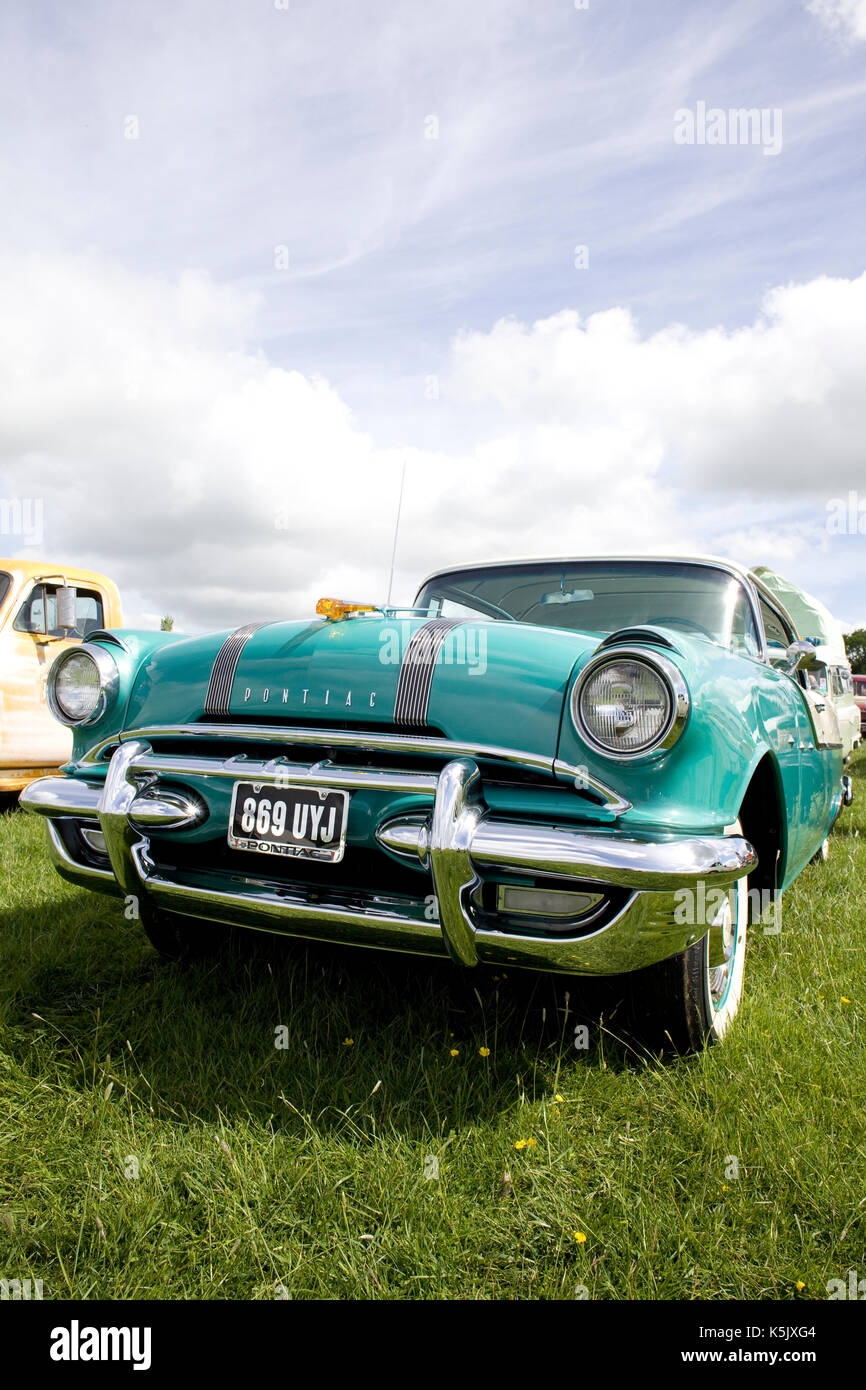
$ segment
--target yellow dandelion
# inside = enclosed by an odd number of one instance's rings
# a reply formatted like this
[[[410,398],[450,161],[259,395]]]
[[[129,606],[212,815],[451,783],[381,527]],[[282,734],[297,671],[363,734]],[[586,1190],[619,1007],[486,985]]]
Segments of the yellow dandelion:
[[[450,1051],[450,1056],[455,1057],[459,1055],[459,1049],[451,1048]]]
[[[840,997],[843,1004],[849,1004],[852,1002],[851,999],[844,995]]]
[[[556,1094],[554,1098],[556,1102],[560,1104],[564,1102],[564,1098],[560,1094]]]
[[[345,1038],[343,1042],[343,1046],[350,1047],[354,1045],[354,1038]]]
[[[525,1149],[527,1140],[520,1139],[520,1140],[515,1141],[515,1149],[520,1150]]]
[[[729,1186],[723,1183],[722,1188],[722,1192],[726,1192],[729,1191]]]
[[[537,1142],[535,1138],[531,1137],[526,1141],[527,1147],[531,1148],[536,1146]]]
[[[490,1056],[490,1049],[487,1047],[480,1047],[479,1052],[480,1056],[485,1057],[485,1058]]]
[[[805,1283],[801,1280],[797,1280],[795,1286],[797,1291],[800,1292],[805,1288]]]
[[[586,1243],[587,1237],[585,1233],[578,1231],[574,1231],[574,1237],[576,1241],[579,1245]]]

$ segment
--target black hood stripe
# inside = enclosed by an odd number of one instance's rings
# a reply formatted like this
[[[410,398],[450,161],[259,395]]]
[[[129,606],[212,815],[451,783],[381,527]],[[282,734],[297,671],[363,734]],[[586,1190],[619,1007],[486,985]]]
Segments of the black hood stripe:
[[[212,671],[205,701],[204,714],[209,715],[228,715],[230,711],[230,703],[233,681],[243,648],[250,637],[269,623],[260,622],[248,624],[237,629],[225,640],[216,657]]]
[[[450,632],[461,624],[462,620],[434,619],[417,629],[408,643],[403,657],[395,701],[394,717],[395,723],[422,728],[426,723],[433,678],[437,659]]]

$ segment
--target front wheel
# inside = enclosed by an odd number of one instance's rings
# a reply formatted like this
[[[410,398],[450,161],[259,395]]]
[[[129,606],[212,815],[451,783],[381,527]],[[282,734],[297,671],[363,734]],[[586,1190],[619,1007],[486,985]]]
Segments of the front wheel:
[[[705,936],[678,955],[626,977],[630,1022],[638,1039],[651,1047],[674,1048],[678,1053],[697,1051],[705,1044],[722,1041],[742,999],[749,910],[748,879],[744,876],[728,891]]]
[[[151,943],[163,958],[175,962],[190,963],[230,955],[236,948],[239,934],[235,929],[213,922],[164,911],[148,906],[142,913],[141,922],[145,932]]]

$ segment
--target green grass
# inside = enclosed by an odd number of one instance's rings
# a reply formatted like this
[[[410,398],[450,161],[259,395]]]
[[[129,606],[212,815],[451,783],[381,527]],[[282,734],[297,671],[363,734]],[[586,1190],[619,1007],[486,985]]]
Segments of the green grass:
[[[744,1005],[727,1043],[688,1060],[635,1062],[603,1025],[588,1053],[572,1047],[577,987],[539,975],[459,974],[448,965],[261,937],[248,959],[190,968],[164,964],[114,901],[72,889],[49,866],[42,825],[11,808],[0,820],[0,1277],[43,1279],[45,1298],[275,1298],[283,1288],[293,1298],[574,1298],[581,1285],[598,1298],[824,1298],[826,1281],[866,1267],[863,891],[866,862],[866,756],[853,765],[859,800],[836,826],[829,864],[810,867],[784,899],[781,936],[751,934]],[[274,1047],[277,1025],[288,1028],[287,1048]]]

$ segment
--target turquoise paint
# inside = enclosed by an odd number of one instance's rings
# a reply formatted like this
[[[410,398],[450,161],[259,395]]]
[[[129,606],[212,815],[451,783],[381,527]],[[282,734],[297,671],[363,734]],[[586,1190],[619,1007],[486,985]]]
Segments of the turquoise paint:
[[[717,833],[736,819],[751,777],[764,756],[772,759],[783,804],[783,888],[792,881],[820,846],[835,816],[842,767],[841,750],[800,750],[799,743],[814,740],[806,699],[795,681],[752,657],[732,654],[704,639],[674,630],[655,630],[675,648],[664,652],[683,672],[692,697],[688,724],[678,743],[667,752],[621,763],[584,746],[572,724],[568,701],[574,679],[601,642],[600,636],[516,623],[479,621],[444,651],[433,678],[427,721],[451,740],[516,748],[582,766],[634,804],[610,833]],[[233,716],[247,724],[270,721],[392,728],[400,662],[411,635],[425,620],[375,616],[333,623],[319,619],[268,624],[249,638],[239,663],[229,705]],[[201,721],[213,663],[228,631],[200,636],[122,631],[129,653],[107,646],[121,673],[121,696],[100,722],[75,732],[74,757],[119,730]],[[488,786],[485,795],[496,814],[559,823],[602,823],[610,819],[564,784],[551,782],[550,789]],[[349,841],[372,846],[377,824],[395,814],[429,809],[429,800],[388,793],[354,792],[349,808]],[[209,821],[183,836],[195,841],[224,840],[232,785],[189,779],[210,806]]]

